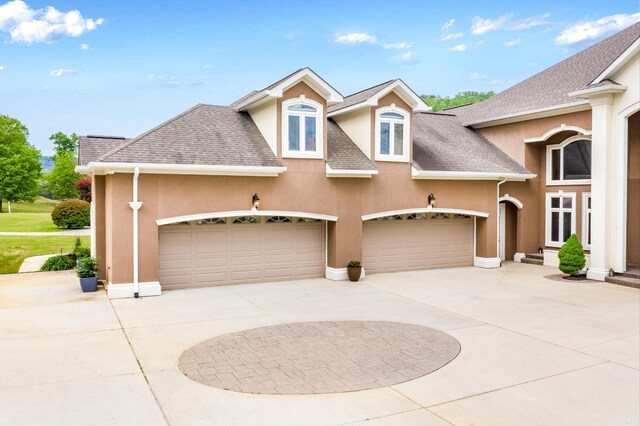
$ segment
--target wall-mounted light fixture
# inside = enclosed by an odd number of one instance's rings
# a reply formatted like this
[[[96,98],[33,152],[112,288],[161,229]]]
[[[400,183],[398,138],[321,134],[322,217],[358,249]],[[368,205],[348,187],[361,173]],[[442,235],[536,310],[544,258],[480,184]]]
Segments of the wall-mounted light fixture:
[[[428,203],[428,207],[433,208],[435,205],[436,198],[434,194],[432,193],[430,194],[429,194],[427,199]]]
[[[259,198],[257,193],[254,193],[252,197],[252,211],[257,211],[259,207],[260,202],[260,198]]]

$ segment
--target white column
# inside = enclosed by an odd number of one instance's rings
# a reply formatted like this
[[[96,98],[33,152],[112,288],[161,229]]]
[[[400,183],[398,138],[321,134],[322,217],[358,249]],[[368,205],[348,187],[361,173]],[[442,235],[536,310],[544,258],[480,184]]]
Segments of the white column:
[[[615,181],[616,156],[614,128],[612,108],[613,100],[613,94],[604,94],[590,98],[592,109],[592,150],[591,191],[592,197],[591,248],[590,265],[587,278],[603,281],[608,274],[612,264],[613,240],[614,234],[613,230],[615,209]]]

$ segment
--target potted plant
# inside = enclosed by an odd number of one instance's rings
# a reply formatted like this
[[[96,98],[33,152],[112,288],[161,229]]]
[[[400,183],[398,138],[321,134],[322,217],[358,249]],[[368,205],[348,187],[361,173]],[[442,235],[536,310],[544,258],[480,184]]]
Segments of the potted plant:
[[[559,269],[563,272],[570,275],[564,279],[585,279],[586,275],[580,273],[586,264],[586,260],[583,247],[576,235],[574,233],[562,246],[558,253],[559,263]]]
[[[347,267],[347,271],[348,275],[350,281],[355,282],[359,281],[362,271],[361,261],[352,260],[348,263]]]
[[[81,288],[83,292],[89,292],[96,291],[98,279],[97,274],[97,259],[93,257],[86,257],[84,258],[78,259],[77,266],[77,274],[80,279]]]

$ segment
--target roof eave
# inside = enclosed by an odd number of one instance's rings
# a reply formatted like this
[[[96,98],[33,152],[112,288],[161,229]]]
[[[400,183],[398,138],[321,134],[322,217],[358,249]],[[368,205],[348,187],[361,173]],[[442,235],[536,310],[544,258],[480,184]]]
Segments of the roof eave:
[[[326,176],[329,178],[370,178],[374,175],[378,175],[378,170],[362,169],[364,170],[339,169],[334,169],[329,166],[329,164],[326,164]]]
[[[575,102],[547,107],[494,117],[486,119],[463,122],[462,124],[469,127],[478,128],[488,127],[496,125],[511,123],[546,117],[551,116],[581,111],[591,109],[588,100],[581,99]]]
[[[625,66],[628,61],[640,52],[640,39],[638,39],[633,43],[614,61],[600,74],[590,83],[593,84],[597,84],[605,80],[610,78],[619,70]]]
[[[535,178],[537,174],[506,173],[484,172],[445,171],[432,171],[418,170],[414,167],[412,167],[412,179],[450,180],[493,180],[522,181]]]
[[[140,173],[153,174],[205,175],[238,176],[269,177],[276,177],[287,170],[285,166],[242,166],[220,165],[196,165],[141,163],[92,162],[86,166],[79,166],[75,168],[78,173],[103,175],[117,173],[133,173],[136,167],[140,169]]]
[[[624,85],[614,84],[608,84],[603,86],[595,87],[590,87],[569,93],[569,96],[575,97],[577,98],[588,99],[594,96],[609,94],[620,93],[626,91],[628,87]]]

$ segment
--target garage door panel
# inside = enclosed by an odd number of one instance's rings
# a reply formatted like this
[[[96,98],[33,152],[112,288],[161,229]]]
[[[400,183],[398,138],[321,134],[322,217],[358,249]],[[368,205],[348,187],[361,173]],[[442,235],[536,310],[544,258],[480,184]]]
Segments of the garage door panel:
[[[325,226],[324,222],[312,223],[284,223],[232,224],[230,220],[225,224],[169,226],[160,228],[159,242],[160,282],[164,289],[181,288],[240,283],[286,280],[304,278],[320,277],[324,275],[325,257]]]

